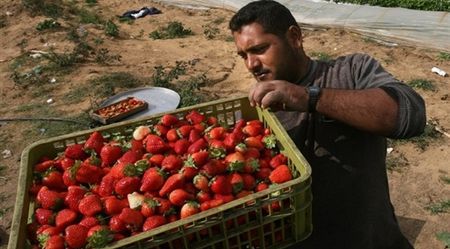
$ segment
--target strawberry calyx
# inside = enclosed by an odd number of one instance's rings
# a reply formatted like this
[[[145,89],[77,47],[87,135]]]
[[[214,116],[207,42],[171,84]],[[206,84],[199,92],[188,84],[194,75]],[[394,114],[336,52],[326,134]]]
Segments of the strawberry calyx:
[[[210,147],[209,152],[210,157],[213,158],[217,159],[222,158],[224,158],[226,155],[226,150],[225,148],[217,147],[214,148]]]
[[[94,232],[94,234],[92,235],[87,239],[88,243],[88,248],[102,248],[114,240],[114,238],[113,234],[109,229],[103,228]]]
[[[127,176],[140,176],[144,174],[146,170],[150,167],[150,165],[148,161],[144,159],[134,162],[136,163],[134,164],[128,164],[124,169],[124,174]]]
[[[37,239],[41,248],[45,248],[47,242],[50,237],[50,235],[46,233],[42,233],[38,235],[37,234]]]
[[[69,168],[70,175],[69,173],[69,175],[72,180],[75,179],[76,175],[76,174],[78,170],[81,166],[82,162],[80,160],[76,160],[73,165],[73,166]]]
[[[276,146],[277,139],[276,139],[275,135],[271,134],[269,135],[267,135],[263,137],[263,142],[266,148],[271,149],[275,148]]]
[[[184,162],[184,166],[196,168],[197,170],[197,165],[196,167],[195,162],[192,156],[193,155],[189,155],[187,159]]]

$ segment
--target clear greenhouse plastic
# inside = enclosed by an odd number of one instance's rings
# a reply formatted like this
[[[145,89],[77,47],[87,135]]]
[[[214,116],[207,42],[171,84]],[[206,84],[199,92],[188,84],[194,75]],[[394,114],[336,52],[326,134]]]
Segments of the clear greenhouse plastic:
[[[393,42],[402,42],[419,46],[450,51],[450,12],[422,11],[399,8],[388,8],[364,5],[338,4],[331,2],[315,0],[277,0],[290,9],[298,22],[302,24],[345,28],[383,40]],[[235,11],[251,1],[249,0],[161,0],[159,2],[192,8],[217,7]]]

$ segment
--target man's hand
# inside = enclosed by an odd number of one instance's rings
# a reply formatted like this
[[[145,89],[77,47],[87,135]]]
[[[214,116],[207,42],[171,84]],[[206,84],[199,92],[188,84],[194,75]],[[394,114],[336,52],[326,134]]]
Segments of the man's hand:
[[[263,81],[255,83],[250,90],[249,95],[249,101],[252,106],[259,106],[263,108],[271,108],[277,110],[283,109],[291,111],[298,111],[303,112],[307,111],[308,103],[308,97],[305,91],[304,87],[296,85],[286,81],[277,80],[273,81]]]

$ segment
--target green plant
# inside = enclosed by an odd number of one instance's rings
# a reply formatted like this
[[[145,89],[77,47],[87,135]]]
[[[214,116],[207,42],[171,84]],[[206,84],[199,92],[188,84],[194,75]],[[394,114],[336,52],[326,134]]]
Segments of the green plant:
[[[149,34],[149,37],[155,40],[156,39],[167,39],[180,38],[188,36],[193,34],[193,32],[189,29],[184,28],[182,23],[180,22],[174,21],[169,23],[167,26],[154,31]]]
[[[447,201],[442,201],[437,203],[431,204],[425,208],[428,209],[432,214],[445,213],[449,210],[450,210],[450,200],[445,200]]]
[[[325,62],[332,60],[332,57],[328,54],[324,52],[312,52],[311,51],[310,56],[315,58],[321,61],[327,61]]]
[[[104,40],[102,38],[98,37],[97,37],[95,38],[94,39],[94,44],[96,45],[100,45],[104,43]]]
[[[79,21],[82,23],[87,24],[87,23],[98,24],[103,24],[104,22],[104,20],[98,15],[93,11],[83,8],[79,9],[75,9],[75,14],[79,17]]]
[[[0,15],[0,28],[3,28],[7,26],[7,20],[6,15]]]
[[[113,21],[109,20],[110,21],[107,21],[104,27],[106,35],[114,37],[118,37],[119,33],[119,29],[118,27]]]
[[[121,57],[120,55],[116,54],[111,55],[109,50],[105,48],[102,48],[96,51],[95,61],[100,64],[104,65],[108,65],[111,62],[116,61],[120,61]]]
[[[85,4],[86,3],[89,5],[93,5],[97,4],[97,0],[85,0]]]
[[[7,169],[6,166],[2,165],[0,165],[0,175],[3,175],[4,171]]]
[[[414,79],[408,82],[408,84],[412,87],[419,89],[421,89],[427,91],[435,91],[436,89],[435,84],[434,86],[433,81],[424,79]]]
[[[170,88],[172,88],[172,82],[174,79],[178,79],[179,76],[185,74],[186,72],[187,63],[182,61],[176,61],[176,66],[168,70],[168,71],[164,69],[165,68],[161,66],[157,66],[156,65],[154,74],[152,76],[152,82],[154,86]]]
[[[224,22],[225,20],[225,18],[223,17],[219,17],[215,19],[212,21],[213,24],[218,25]]]
[[[429,146],[431,141],[433,141],[442,137],[442,134],[435,130],[436,124],[430,123],[425,125],[424,132],[420,135],[412,138],[401,140],[402,141],[407,141],[411,142],[418,148],[422,151],[426,151],[424,150]]]
[[[450,53],[444,52],[440,52],[438,55],[438,59],[441,60],[446,61],[450,61]]]
[[[387,155],[386,160],[386,166],[387,170],[392,171],[397,171],[406,166],[409,164],[407,159],[404,155],[403,153],[397,154],[399,155],[395,154],[391,153],[392,154]]]
[[[448,184],[450,184],[450,177],[443,175],[441,177],[440,175],[440,179],[445,183]]]
[[[56,0],[52,1],[38,0],[22,0],[22,3],[25,8],[26,9],[33,15],[39,15],[41,14],[49,17],[56,18],[62,15],[63,9],[61,2],[61,1]]]
[[[176,89],[179,94],[181,99],[180,103],[180,107],[185,107],[190,106],[204,102],[204,98],[201,94],[197,93],[200,88],[200,86],[205,84],[207,81],[206,75],[202,74],[203,75],[190,77],[188,80],[184,81],[179,84],[181,86]]]
[[[341,2],[346,3],[360,4],[362,5],[366,4],[375,6],[390,7],[401,7],[405,8],[422,10],[437,11],[450,11],[450,1],[446,0],[437,0],[433,1],[423,0],[330,0],[337,3]]]
[[[450,246],[450,233],[448,232],[441,232],[436,234],[436,238],[444,243],[445,247],[445,248],[449,248]]]
[[[61,24],[55,20],[53,19],[47,19],[39,23],[38,24],[36,27],[37,30],[40,31],[51,29],[56,29],[62,26],[61,25]]]
[[[204,28],[203,32],[204,36],[208,39],[210,40],[215,38],[219,33],[220,32],[218,28],[213,26],[209,24],[201,26]]]

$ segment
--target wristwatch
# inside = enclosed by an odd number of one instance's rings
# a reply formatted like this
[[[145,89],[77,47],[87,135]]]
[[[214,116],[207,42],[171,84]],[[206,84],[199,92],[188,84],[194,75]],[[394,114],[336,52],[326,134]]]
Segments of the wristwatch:
[[[316,110],[317,103],[319,99],[321,91],[321,88],[317,86],[309,86],[305,88],[306,92],[307,93],[309,97],[308,106],[308,112],[312,113],[317,111]]]

